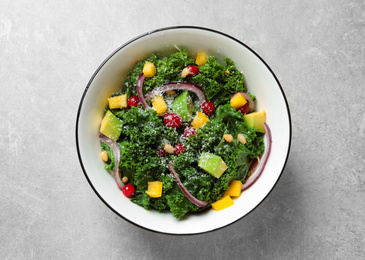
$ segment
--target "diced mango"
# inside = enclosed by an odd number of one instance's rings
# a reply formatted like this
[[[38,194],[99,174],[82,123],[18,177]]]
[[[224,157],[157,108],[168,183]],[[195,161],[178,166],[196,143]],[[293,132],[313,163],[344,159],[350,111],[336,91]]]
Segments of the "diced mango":
[[[112,109],[119,109],[126,108],[127,106],[127,95],[125,94],[123,95],[116,96],[114,97],[108,98],[109,108]]]
[[[117,141],[121,133],[123,124],[110,110],[108,110],[101,122],[100,132],[106,136],[107,137],[115,141]]]
[[[163,183],[159,181],[155,181],[153,182],[148,182],[148,190],[145,192],[152,198],[157,198],[161,197],[162,193],[162,191]]]
[[[231,97],[230,102],[231,106],[236,109],[240,108],[241,107],[247,103],[247,101],[242,94],[238,93],[237,93]]]
[[[225,195],[224,197],[217,201],[213,203],[211,203],[212,208],[217,211],[219,211],[229,207],[233,205],[234,203],[230,196],[229,195]]]
[[[155,110],[160,114],[166,112],[167,108],[166,102],[165,102],[163,97],[159,95],[157,95],[153,97],[152,101],[152,105]]]
[[[265,133],[264,124],[265,121],[266,123],[266,111],[264,110],[260,112],[254,112],[247,114],[244,115],[243,118],[247,125],[252,128],[256,128],[258,132]]]
[[[234,180],[231,184],[228,190],[225,191],[225,195],[229,195],[231,197],[239,197],[241,194],[241,190],[243,185],[241,181],[237,180]]]
[[[144,65],[143,70],[143,72],[144,76],[148,78],[153,77],[156,73],[156,68],[154,64],[150,62],[147,61]]]
[[[203,152],[200,157],[199,160],[198,166],[206,171],[213,176],[217,178],[220,178],[222,174],[226,171],[228,167],[224,161],[221,157],[211,153],[205,152]]]
[[[201,52],[197,54],[196,62],[195,63],[199,66],[204,66],[208,59],[208,55],[206,53],[202,52]]]
[[[191,127],[192,126],[196,129],[200,127],[203,127],[208,121],[209,123],[209,120],[205,114],[201,112],[198,112],[197,114],[191,123]]]

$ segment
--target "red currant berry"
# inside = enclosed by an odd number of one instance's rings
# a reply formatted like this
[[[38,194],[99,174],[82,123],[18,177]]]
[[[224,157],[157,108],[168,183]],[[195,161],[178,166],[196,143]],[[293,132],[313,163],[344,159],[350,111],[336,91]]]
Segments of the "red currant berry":
[[[242,115],[244,115],[248,113],[249,111],[249,104],[247,103],[238,109],[241,111]]]
[[[191,65],[187,66],[187,67],[189,71],[188,77],[189,76],[193,77],[197,75],[198,75],[200,71],[198,67],[194,65]]]
[[[209,101],[207,101],[203,103],[201,109],[202,107],[202,112],[205,114],[210,116],[211,115],[215,112],[215,107],[213,103]]]
[[[179,143],[174,146],[176,156],[177,155],[178,155],[185,152],[185,148],[183,144]]]
[[[196,134],[196,129],[193,127],[188,127],[186,128],[185,128],[184,132],[184,136],[187,138],[191,136]]]
[[[166,126],[172,128],[179,128],[181,126],[182,122],[182,118],[178,114],[174,113],[168,113],[163,117],[163,121]]]
[[[127,197],[129,198],[133,196],[135,192],[135,189],[133,185],[129,184],[128,184],[126,185],[122,188],[122,190],[123,194]]]
[[[163,148],[158,148],[157,151],[158,156],[161,157],[165,157],[167,154],[166,150]]]
[[[139,100],[140,99],[136,96],[131,96],[128,100],[128,106],[130,107],[134,106],[137,107]]]

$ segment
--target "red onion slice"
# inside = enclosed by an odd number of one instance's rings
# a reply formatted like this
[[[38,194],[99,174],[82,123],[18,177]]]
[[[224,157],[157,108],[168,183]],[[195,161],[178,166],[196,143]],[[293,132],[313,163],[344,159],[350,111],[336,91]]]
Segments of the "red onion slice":
[[[256,157],[252,162],[249,169],[250,172],[255,172],[256,170],[260,164],[260,157]]]
[[[201,201],[194,197],[185,187],[182,183],[180,179],[175,171],[173,167],[174,162],[172,159],[169,163],[168,167],[172,174],[175,180],[179,187],[187,198],[194,204],[199,207],[204,207],[209,203],[206,201]]]
[[[163,93],[169,90],[186,90],[194,92],[198,97],[199,100],[198,105],[201,106],[206,100],[205,94],[204,93],[199,86],[193,83],[187,82],[172,82],[164,84],[163,85],[156,88],[151,91],[145,96],[143,96],[143,84],[145,77],[143,73],[141,73],[137,81],[137,92],[139,99],[140,102],[145,109],[151,109],[151,108],[147,103],[146,101],[152,99],[152,97],[159,93]]]
[[[121,153],[119,145],[116,142],[101,134],[99,136],[100,141],[108,145],[112,150],[114,155],[115,163],[114,175],[116,183],[120,190],[122,190],[122,188],[126,185],[121,181],[121,177],[119,173],[119,165],[120,157]]]
[[[199,100],[197,105],[201,106],[206,100],[206,97],[204,93],[201,88],[197,85],[193,83],[187,82],[171,82],[162,85],[154,89],[145,96],[145,100],[149,100],[153,98],[153,96],[154,96],[159,93],[163,93],[170,90],[186,90],[194,92],[197,96]]]
[[[271,146],[272,142],[271,131],[269,127],[266,123],[264,123],[264,127],[266,134],[267,142],[267,146],[265,154],[262,157],[260,165],[258,166],[255,174],[251,175],[248,179],[243,185],[241,191],[243,191],[247,189],[253,185],[257,180],[259,178],[263,171],[271,151]]]
[[[137,81],[137,92],[139,100],[142,105],[145,109],[151,109],[151,108],[147,103],[143,95],[143,91],[142,90],[143,84],[145,77],[143,73],[141,73]]]
[[[236,94],[238,93],[242,94],[247,101],[248,101],[249,107],[249,112],[255,111],[254,110],[255,106],[255,102],[253,100],[250,95],[244,92],[236,92],[236,93],[230,96],[232,97]]]

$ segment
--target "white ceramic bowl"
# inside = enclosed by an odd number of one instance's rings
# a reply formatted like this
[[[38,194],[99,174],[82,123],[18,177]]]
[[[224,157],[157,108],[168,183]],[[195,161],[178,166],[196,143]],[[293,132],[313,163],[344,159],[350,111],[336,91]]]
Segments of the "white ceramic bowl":
[[[121,46],[102,63],[91,78],[85,90],[80,103],[77,116],[76,133],[76,142],[79,159],[86,178],[95,192],[104,203],[117,214],[134,224],[152,231],[173,234],[195,234],[215,230],[226,226],[242,218],[260,204],[275,186],[284,168],[289,153],[291,138],[291,124],[289,108],[283,91],[275,75],[266,63],[249,47],[232,37],[220,32],[205,28],[185,26],[186,27],[172,27],[159,29],[139,36]],[[233,206],[221,211],[210,210],[203,213],[190,215],[182,220],[175,219],[170,212],[160,213],[154,210],[147,210],[129,201],[118,188],[113,177],[104,170],[104,165],[99,155],[100,151],[99,131],[104,108],[108,97],[122,86],[127,74],[136,62],[143,59],[156,52],[171,53],[176,51],[176,46],[187,50],[190,55],[203,51],[215,56],[222,62],[223,58],[228,57],[234,61],[238,69],[244,73],[248,89],[252,93],[256,95],[258,101],[256,110],[260,111],[265,109],[267,113],[267,123],[270,127],[272,132],[272,150],[264,171],[256,183],[242,194],[240,198],[236,199]]]

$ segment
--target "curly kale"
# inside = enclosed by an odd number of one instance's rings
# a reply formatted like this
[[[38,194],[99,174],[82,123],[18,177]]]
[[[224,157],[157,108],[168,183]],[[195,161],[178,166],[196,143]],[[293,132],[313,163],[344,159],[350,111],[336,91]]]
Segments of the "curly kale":
[[[244,85],[244,77],[242,73],[236,69],[233,61],[228,58],[224,59],[226,65],[223,65],[218,62],[216,57],[209,56],[208,60],[205,65],[199,67],[200,73],[196,76],[192,78],[192,82],[193,82],[201,86],[208,100],[214,103],[216,107],[220,105],[228,102],[232,94],[240,91],[245,93],[247,90]]]
[[[143,72],[143,67],[146,61],[152,62],[156,68],[156,75],[151,78],[147,78],[144,80],[143,89],[144,94],[148,93],[152,89],[161,85],[168,82],[183,80],[180,76],[182,70],[187,66],[194,63],[193,59],[188,57],[186,50],[182,50],[175,53],[170,56],[161,58],[156,54],[151,55],[150,57],[143,61],[138,61],[133,70],[129,73],[125,82],[126,89],[126,93],[128,97],[137,95],[136,87],[136,83],[139,76]]]

